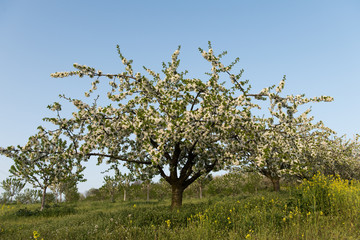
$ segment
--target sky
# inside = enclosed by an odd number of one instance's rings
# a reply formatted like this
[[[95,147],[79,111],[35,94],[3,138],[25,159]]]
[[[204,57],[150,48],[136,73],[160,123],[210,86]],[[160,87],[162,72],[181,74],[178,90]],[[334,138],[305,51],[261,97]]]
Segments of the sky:
[[[359,99],[360,83],[360,2],[356,0],[335,1],[327,0],[312,1],[308,0],[298,1],[262,0],[184,1],[112,1],[108,0],[96,1],[0,0],[0,146],[24,145],[39,125],[44,125],[42,118],[55,115],[45,107],[56,101],[60,101],[59,93],[74,98],[84,98],[84,92],[90,89],[90,80],[85,78],[79,79],[75,77],[62,79],[54,79],[49,76],[52,72],[73,70],[72,63],[85,64],[110,73],[116,73],[124,71],[116,50],[117,43],[127,59],[134,59],[135,71],[141,71],[143,65],[159,72],[163,61],[169,61],[174,50],[181,44],[181,68],[189,70],[189,77],[202,77],[204,72],[210,70],[209,66],[202,58],[198,51],[198,47],[207,48],[207,42],[211,41],[215,52],[229,51],[224,61],[229,63],[237,57],[241,57],[238,69],[244,68],[244,79],[249,79],[255,93],[273,84],[278,84],[285,74],[287,78],[285,94],[304,94],[308,97],[327,95],[334,97],[334,101],[330,103],[315,103],[311,105],[315,120],[321,120],[340,135],[346,134],[349,138],[360,132],[360,103]],[[103,183],[101,171],[108,169],[106,165],[97,166],[95,158],[90,160],[84,173],[87,181],[78,185],[80,193],[94,187],[98,189]],[[12,160],[0,155],[0,182],[9,176],[8,170],[12,164]],[[70,113],[72,109],[63,110]]]

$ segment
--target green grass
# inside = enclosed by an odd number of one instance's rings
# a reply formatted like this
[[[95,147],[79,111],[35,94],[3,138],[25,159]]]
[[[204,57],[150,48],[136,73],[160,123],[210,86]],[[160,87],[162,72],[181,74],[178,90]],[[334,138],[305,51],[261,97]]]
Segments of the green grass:
[[[71,240],[76,239],[360,239],[359,202],[358,185],[354,184],[350,185],[344,181],[315,178],[310,185],[308,181],[296,189],[288,189],[278,193],[263,191],[256,194],[251,194],[228,197],[214,197],[201,200],[195,199],[185,199],[183,206],[179,211],[173,211],[169,208],[170,202],[148,202],[140,201],[111,203],[107,201],[85,201],[74,204],[64,204],[46,209],[41,213],[36,211],[40,205],[30,205],[26,206],[16,205],[4,206],[0,213],[0,239],[34,239],[34,230],[45,240],[67,239]]]

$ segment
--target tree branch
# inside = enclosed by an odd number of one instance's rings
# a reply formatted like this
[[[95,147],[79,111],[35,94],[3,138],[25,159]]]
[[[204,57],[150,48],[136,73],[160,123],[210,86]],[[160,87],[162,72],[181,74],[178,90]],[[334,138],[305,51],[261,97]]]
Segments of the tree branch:
[[[159,171],[161,176],[169,183],[171,184],[170,181],[170,177],[166,175],[161,166],[159,165],[155,166],[157,167]]]
[[[150,161],[145,161],[131,160],[122,158],[118,156],[109,155],[109,154],[93,153],[89,153],[85,155],[90,156],[92,156],[107,157],[115,159],[122,161],[134,163],[147,164],[152,164],[152,162]]]

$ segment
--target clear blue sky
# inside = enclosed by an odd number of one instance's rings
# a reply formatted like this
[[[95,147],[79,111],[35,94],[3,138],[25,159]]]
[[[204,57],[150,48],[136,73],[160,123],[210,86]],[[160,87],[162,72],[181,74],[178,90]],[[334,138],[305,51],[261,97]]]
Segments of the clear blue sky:
[[[229,50],[228,61],[240,56],[240,67],[245,69],[244,78],[249,79],[255,91],[279,82],[283,75],[287,75],[286,93],[304,94],[311,96],[329,95],[335,98],[335,102],[313,104],[313,115],[341,135],[346,134],[351,137],[354,133],[360,133],[360,104],[359,100],[360,82],[360,1],[307,1],[252,1],[248,0],[226,1],[95,1],[1,0],[0,5],[0,110],[0,146],[25,144],[28,137],[36,132],[36,127],[43,124],[41,118],[53,115],[45,106],[59,100],[58,95],[63,94],[80,99],[91,84],[88,80],[75,78],[59,79],[50,78],[51,72],[72,70],[72,64],[76,62],[99,68],[106,72],[122,72],[121,63],[116,52],[116,44],[119,44],[127,58],[134,59],[136,66],[146,66],[160,71],[161,61],[168,61],[172,53],[178,45],[182,45],[181,57],[184,68],[190,71],[190,76],[201,76],[206,64],[197,51],[198,46],[206,48],[208,39],[212,41],[215,51]],[[79,185],[81,193],[92,187],[99,187],[103,184],[101,173],[107,166],[96,166],[93,160],[89,163],[85,175],[88,181]],[[8,176],[7,172],[12,163],[10,159],[0,156],[0,182]]]

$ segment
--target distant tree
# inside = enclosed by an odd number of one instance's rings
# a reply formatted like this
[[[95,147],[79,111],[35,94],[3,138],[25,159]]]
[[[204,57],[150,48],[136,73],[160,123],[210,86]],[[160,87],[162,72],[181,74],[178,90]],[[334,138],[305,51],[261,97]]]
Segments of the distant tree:
[[[113,166],[104,172],[110,172],[108,171],[114,170],[115,173],[114,176],[105,176],[104,179],[104,184],[101,188],[109,194],[110,194],[111,200],[113,202],[115,202],[115,194],[119,192],[121,189],[123,192],[123,200],[126,201],[128,196],[127,193],[131,186],[131,182],[132,184],[136,179],[133,173],[124,173],[126,174],[121,173],[117,164],[114,164]]]
[[[0,195],[0,204],[5,204],[9,202],[9,197],[5,195],[7,194],[4,193]]]
[[[105,189],[101,187],[99,188],[92,188],[85,192],[85,199],[90,200],[105,200],[107,196],[107,193]]]
[[[260,188],[263,181],[263,175],[257,172],[245,172],[243,175],[244,179],[244,183],[243,190],[252,193],[257,193],[258,189]]]
[[[244,180],[242,175],[238,172],[230,172],[220,176],[215,176],[212,181],[208,184],[207,188],[207,192],[212,195],[216,195],[225,196],[241,194],[243,191],[243,186]]]
[[[320,136],[314,139],[316,143],[316,151],[313,152],[313,154],[307,154],[306,158],[308,162],[309,167],[307,171],[300,174],[300,178],[310,178],[319,171],[325,175],[337,175],[344,179],[355,179],[360,180],[360,149],[359,134],[352,139],[347,139],[346,136],[337,137],[336,135],[330,135],[326,137]]]
[[[239,165],[245,168],[257,171],[272,181],[274,191],[280,191],[280,179],[286,175],[296,175],[308,168],[307,163],[306,154],[316,154],[317,148],[314,139],[318,136],[327,136],[334,131],[324,126],[321,121],[317,123],[313,123],[313,117],[307,117],[311,110],[309,109],[298,115],[298,107],[310,102],[331,101],[332,97],[325,97],[305,98],[303,95],[280,97],[280,94],[284,87],[285,83],[285,79],[283,79],[274,93],[270,91],[276,85],[269,89],[265,89],[261,92],[267,96],[270,104],[268,117],[255,118],[251,124],[253,130],[249,130],[250,134],[246,135],[245,139],[239,138],[240,151],[244,151],[242,157],[239,161]]]
[[[67,181],[58,182],[55,184],[50,185],[50,188],[54,194],[56,198],[56,201],[58,201],[62,202],[62,196],[64,193],[65,197],[65,201],[69,202],[78,201],[80,197],[79,193],[78,192],[77,183],[76,179],[72,178],[69,178],[65,180]]]
[[[122,174],[120,171],[117,175],[117,177],[119,181],[120,185],[120,189],[124,190],[123,191],[123,200],[126,201],[127,199],[127,192],[130,188],[131,184],[135,179],[133,174],[129,173]]]
[[[115,197],[116,193],[118,193],[120,186],[120,180],[115,177],[117,176],[105,176],[104,179],[105,184],[101,187],[110,195],[111,201],[111,202],[115,202]]]
[[[62,202],[62,185],[61,187],[62,183],[60,182],[56,184],[51,184],[49,187],[49,188],[55,196],[55,201],[58,202]]]
[[[23,193],[18,194],[16,197],[16,201],[17,201],[23,204],[29,204],[38,202],[38,201],[41,197],[41,190],[29,189],[25,189]]]
[[[195,187],[197,190],[199,198],[202,199],[203,197],[203,191],[205,186],[210,183],[213,178],[211,174],[207,174],[209,175],[204,175],[197,179],[194,183]]]
[[[79,193],[79,200],[82,201],[86,199],[86,198],[85,194],[81,193]]]
[[[144,189],[146,190],[146,201],[150,201],[150,195],[151,183],[152,183],[151,179],[147,179],[142,182],[143,188]]]
[[[13,201],[13,197],[17,196],[22,190],[24,188],[25,184],[25,183],[20,180],[16,178],[7,178],[1,182],[1,187],[5,190],[4,197],[5,198],[9,198],[10,201]]]
[[[163,179],[160,179],[159,182],[155,183],[152,184],[152,191],[154,191],[156,199],[160,200],[158,201],[162,201],[166,198],[170,196],[171,192],[171,187],[168,183],[168,182]]]
[[[95,188],[91,188],[84,193],[85,198],[87,198],[95,195],[94,192]],[[97,188],[96,190],[98,190]]]
[[[56,203],[57,199],[56,201],[56,195],[52,192],[46,192],[45,196],[45,200],[43,201],[47,204],[44,205],[44,209],[46,207],[49,207],[49,203]]]
[[[134,179],[139,181],[141,183],[142,187],[142,189],[146,191],[146,201],[150,201],[150,193],[152,182],[152,180],[157,173],[156,169],[153,168],[148,166],[145,166],[146,170],[144,170],[144,167],[140,168],[141,167],[134,168],[130,168],[130,172],[134,173]]]
[[[43,210],[45,203],[46,190],[53,184],[58,184],[69,179],[75,179],[79,181],[83,179],[83,175],[81,173],[84,168],[80,165],[81,158],[74,158],[74,149],[71,143],[68,147],[66,141],[61,139],[61,131],[46,132],[42,127],[39,127],[39,132],[35,135],[30,137],[28,142],[24,147],[18,146],[16,147],[10,146],[5,149],[0,147],[0,153],[14,160],[14,165],[11,166],[10,171],[12,175],[33,185],[33,187],[42,189],[42,197],[40,210]]]
[[[75,202],[79,200],[80,200],[80,194],[78,190],[77,183],[76,179],[71,179],[62,183],[62,192],[64,193],[66,202]]]

